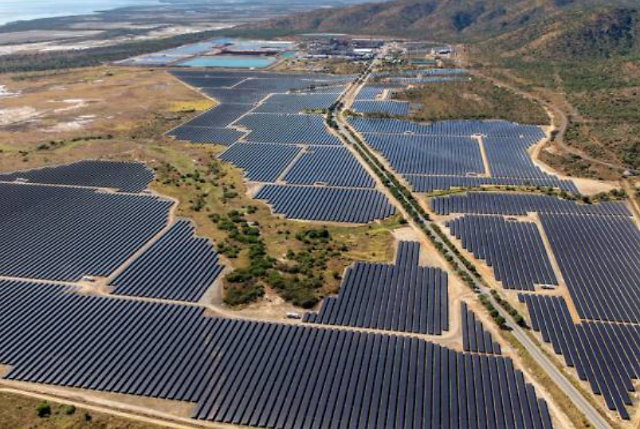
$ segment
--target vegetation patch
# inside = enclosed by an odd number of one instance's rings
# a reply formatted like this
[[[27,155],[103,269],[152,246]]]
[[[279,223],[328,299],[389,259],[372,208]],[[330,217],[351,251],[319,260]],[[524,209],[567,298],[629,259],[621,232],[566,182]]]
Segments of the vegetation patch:
[[[526,124],[546,124],[550,121],[546,113],[538,104],[519,95],[505,88],[499,87],[483,79],[474,77],[467,81],[466,80],[434,84],[429,84],[412,88],[397,94],[395,97],[400,100],[408,101],[418,106],[412,113],[412,119],[429,122],[442,120],[465,119],[499,119]]]

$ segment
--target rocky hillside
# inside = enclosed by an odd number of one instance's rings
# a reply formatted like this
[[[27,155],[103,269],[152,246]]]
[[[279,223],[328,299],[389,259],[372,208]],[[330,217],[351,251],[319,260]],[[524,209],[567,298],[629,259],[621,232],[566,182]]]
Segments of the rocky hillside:
[[[516,47],[549,35],[548,30],[566,32],[567,36],[557,38],[555,48],[581,55],[595,49],[599,52],[611,50],[630,50],[635,44],[635,39],[638,33],[638,17],[636,8],[640,8],[640,0],[395,0],[382,3],[368,3],[345,8],[329,9],[294,15],[260,24],[261,29],[287,30],[294,32],[340,32],[402,36],[451,42],[462,41],[480,41],[511,33],[515,40],[505,40],[507,46]]]

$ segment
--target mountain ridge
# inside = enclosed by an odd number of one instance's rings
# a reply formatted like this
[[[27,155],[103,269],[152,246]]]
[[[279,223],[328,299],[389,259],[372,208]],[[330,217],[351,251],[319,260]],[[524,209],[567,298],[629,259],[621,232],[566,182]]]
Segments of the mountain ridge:
[[[364,34],[416,38],[452,43],[462,42],[466,43],[498,40],[507,49],[521,49],[527,46],[548,47],[571,55],[586,56],[593,52],[600,56],[607,51],[626,54],[637,50],[640,33],[640,0],[620,0],[612,2],[604,0],[393,0],[385,3],[367,3],[338,9],[323,9],[272,20],[259,24],[253,28],[277,30],[294,33],[305,32],[336,32],[353,33],[353,29],[358,29],[357,34]]]

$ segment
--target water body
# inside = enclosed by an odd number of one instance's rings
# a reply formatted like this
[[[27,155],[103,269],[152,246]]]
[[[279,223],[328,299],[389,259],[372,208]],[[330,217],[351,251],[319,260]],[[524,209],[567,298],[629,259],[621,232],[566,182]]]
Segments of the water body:
[[[99,11],[110,10],[123,7],[155,4],[159,4],[160,0],[0,0],[0,25],[16,21],[21,21],[45,18],[91,14]]]
[[[272,64],[277,60],[273,57],[241,56],[229,55],[225,55],[223,56],[198,57],[178,64],[178,66],[186,67],[207,68],[239,68],[243,69],[258,68],[264,68]]]

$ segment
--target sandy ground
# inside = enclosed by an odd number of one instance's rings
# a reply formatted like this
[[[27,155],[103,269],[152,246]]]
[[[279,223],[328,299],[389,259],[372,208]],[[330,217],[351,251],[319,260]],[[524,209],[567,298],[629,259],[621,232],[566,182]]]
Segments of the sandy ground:
[[[563,175],[546,164],[539,159],[541,151],[551,148],[551,146],[547,146],[548,138],[535,145],[528,151],[533,163],[543,171],[549,174],[554,175],[563,180],[572,180],[575,184],[581,194],[591,196],[603,192],[610,192],[611,190],[620,188],[620,184],[616,182],[608,182],[585,178],[580,178]]]

